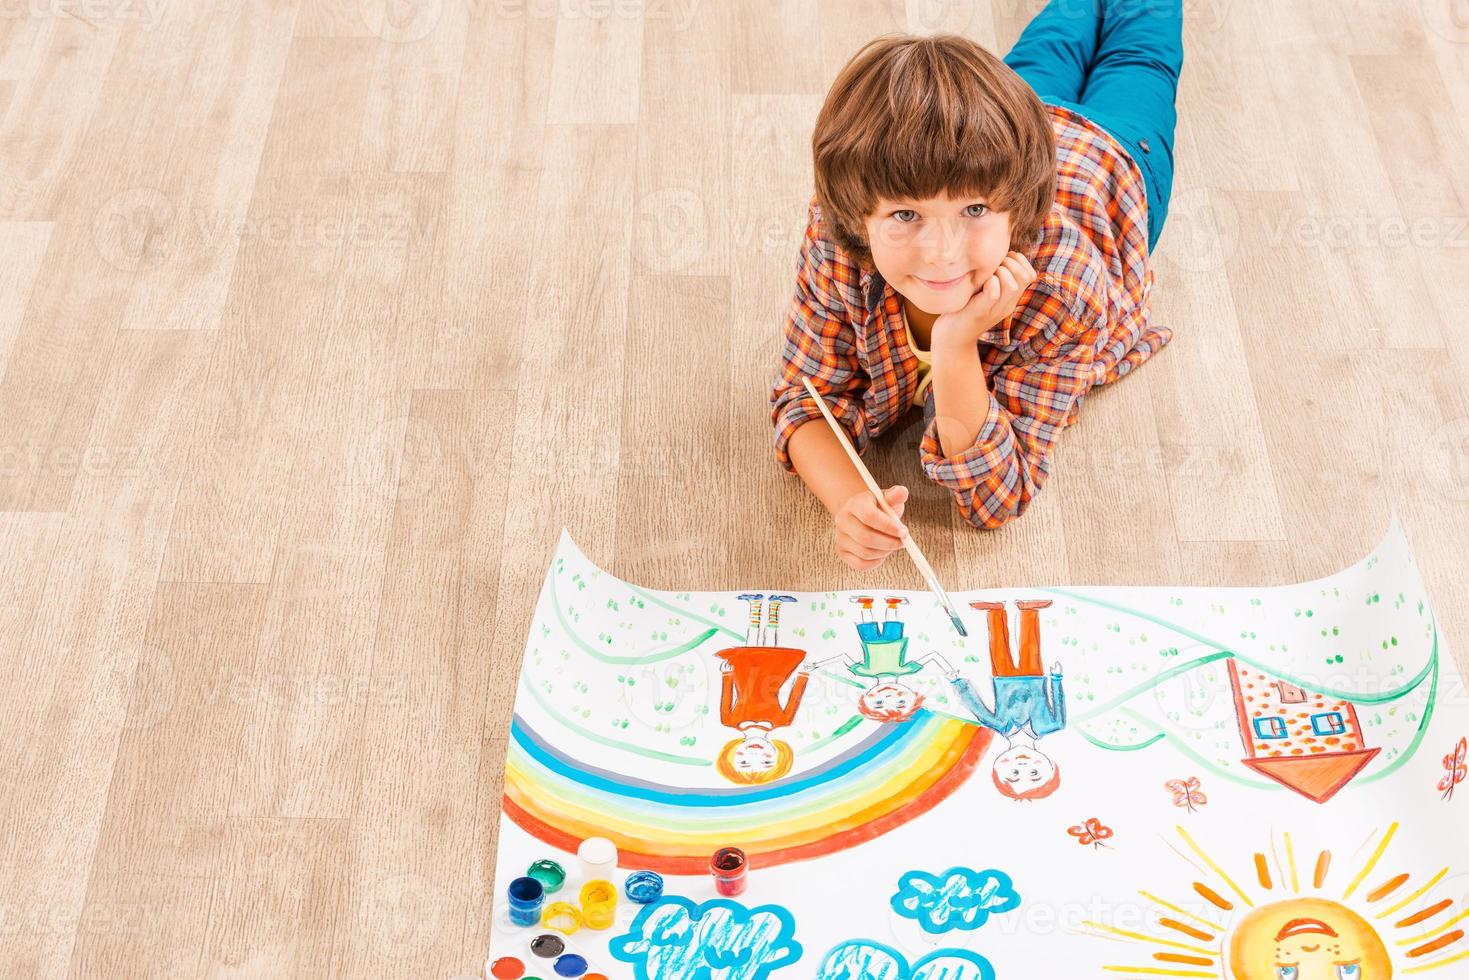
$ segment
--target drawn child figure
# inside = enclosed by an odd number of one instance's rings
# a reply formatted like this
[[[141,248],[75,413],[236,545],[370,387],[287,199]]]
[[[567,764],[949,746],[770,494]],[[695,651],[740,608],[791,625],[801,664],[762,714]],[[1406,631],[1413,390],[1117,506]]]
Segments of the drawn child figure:
[[[890,596],[885,599],[886,613],[881,625],[872,619],[873,598],[866,596],[855,596],[851,601],[859,603],[862,609],[856,626],[863,653],[862,659],[845,654],[814,663],[812,667],[821,667],[836,661],[843,661],[851,673],[873,682],[858,699],[858,712],[868,719],[881,722],[900,722],[910,720],[922,704],[925,696],[901,679],[924,670],[925,665],[934,665],[947,676],[953,669],[936,651],[916,660],[906,658],[909,639],[905,634],[905,625],[897,616],[897,607],[909,601],[903,596]]]
[[[993,781],[1001,793],[1016,800],[1033,800],[1049,796],[1060,786],[1060,767],[1036,746],[1039,739],[1066,727],[1066,713],[1061,666],[1054,663],[1048,676],[1041,663],[1038,610],[1052,605],[1050,600],[1018,600],[1021,622],[1021,649],[1018,663],[1012,659],[1006,614],[1003,602],[971,602],[971,607],[987,611],[995,705],[993,711],[984,704],[970,681],[952,670],[948,675],[958,695],[980,723],[1007,738],[1008,746],[993,762]]]
[[[759,604],[766,596],[750,593],[739,597],[752,603],[751,622],[746,645],[718,651],[722,676],[720,713],[721,723],[740,732],[740,737],[725,744],[716,760],[716,770],[730,782],[756,784],[774,781],[790,771],[795,756],[789,744],[770,735],[774,729],[792,725],[807,686],[811,665],[805,663],[805,652],[796,648],[764,644],[765,630],[759,626]],[[779,605],[795,601],[792,596],[770,596],[766,608],[766,624],[778,639]],[[781,691],[790,682],[789,693],[782,700]]]

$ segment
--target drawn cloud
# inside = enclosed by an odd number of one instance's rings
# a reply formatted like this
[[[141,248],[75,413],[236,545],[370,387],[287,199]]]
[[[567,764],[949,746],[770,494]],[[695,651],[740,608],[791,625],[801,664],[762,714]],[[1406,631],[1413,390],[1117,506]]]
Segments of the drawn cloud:
[[[881,943],[868,940],[853,940],[841,944],[829,951],[816,976],[816,980],[933,980],[995,980],[994,968],[983,956],[968,950],[942,949],[931,952],[910,966],[901,952]]]
[[[635,980],[765,980],[773,970],[799,960],[803,949],[794,939],[794,918],[787,908],[770,904],[752,908],[722,898],[697,905],[683,897],[669,896],[643,909],[629,927],[629,932],[612,940],[609,947],[614,958],[635,965]]]
[[[1013,910],[1020,905],[1020,897],[1013,888],[1011,878],[1003,872],[992,870],[977,871],[963,867],[953,867],[937,875],[915,870],[904,873],[899,880],[899,889],[891,900],[891,906],[899,915],[917,921],[926,933],[939,934],[954,930],[974,930],[983,926],[991,914]]]

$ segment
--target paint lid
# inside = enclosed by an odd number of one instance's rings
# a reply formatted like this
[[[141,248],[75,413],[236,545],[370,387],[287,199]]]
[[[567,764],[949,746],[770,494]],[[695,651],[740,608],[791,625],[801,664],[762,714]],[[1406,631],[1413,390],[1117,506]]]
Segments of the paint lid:
[[[634,872],[627,877],[624,883],[624,892],[631,901],[640,904],[648,904],[658,899],[662,894],[664,885],[662,877],[655,872],[647,870],[640,870]]]
[[[549,859],[541,859],[530,865],[526,875],[541,882],[547,895],[556,892],[563,884],[566,876],[564,868],[556,861]]]
[[[578,856],[580,860],[596,865],[605,864],[615,864],[617,860],[617,849],[614,843],[606,838],[596,837],[583,840],[578,849]]]

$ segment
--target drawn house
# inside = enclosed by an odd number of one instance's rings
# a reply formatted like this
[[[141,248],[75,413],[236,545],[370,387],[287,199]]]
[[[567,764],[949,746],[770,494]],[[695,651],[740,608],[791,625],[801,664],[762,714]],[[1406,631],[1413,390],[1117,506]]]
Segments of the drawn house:
[[[1230,658],[1228,663],[1239,728],[1247,756],[1242,762],[1262,775],[1319,803],[1325,803],[1350,781],[1381,751],[1366,746],[1354,703],[1301,688]]]

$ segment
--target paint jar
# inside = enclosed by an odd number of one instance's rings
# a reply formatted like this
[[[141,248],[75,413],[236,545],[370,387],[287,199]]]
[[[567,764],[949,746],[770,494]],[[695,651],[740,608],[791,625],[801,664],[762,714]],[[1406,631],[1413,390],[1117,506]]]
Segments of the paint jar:
[[[554,902],[549,904],[544,908],[541,919],[541,923],[544,927],[556,930],[568,936],[578,931],[582,925],[582,918],[580,910],[574,905],[567,902]]]
[[[578,849],[578,860],[583,881],[606,880],[612,878],[617,865],[618,856],[615,844],[607,838],[589,838],[582,841]]]
[[[547,859],[541,859],[531,864],[527,872],[528,876],[539,880],[542,884],[546,895],[553,894],[561,888],[565,880],[565,871],[561,864],[553,860]]]
[[[629,900],[637,904],[645,905],[655,901],[662,896],[664,886],[662,877],[655,872],[646,870],[634,872],[628,876],[624,883],[624,893]]]
[[[719,850],[711,857],[710,868],[718,894],[725,896],[735,896],[744,892],[747,882],[748,861],[745,852],[736,847],[726,847]]]
[[[515,926],[533,926],[539,921],[545,895],[542,883],[535,878],[525,876],[514,879],[510,884],[507,891],[509,902],[509,919]]]
[[[600,930],[610,928],[614,922],[617,899],[616,887],[608,880],[595,880],[585,883],[580,892],[582,919],[587,928]]]

